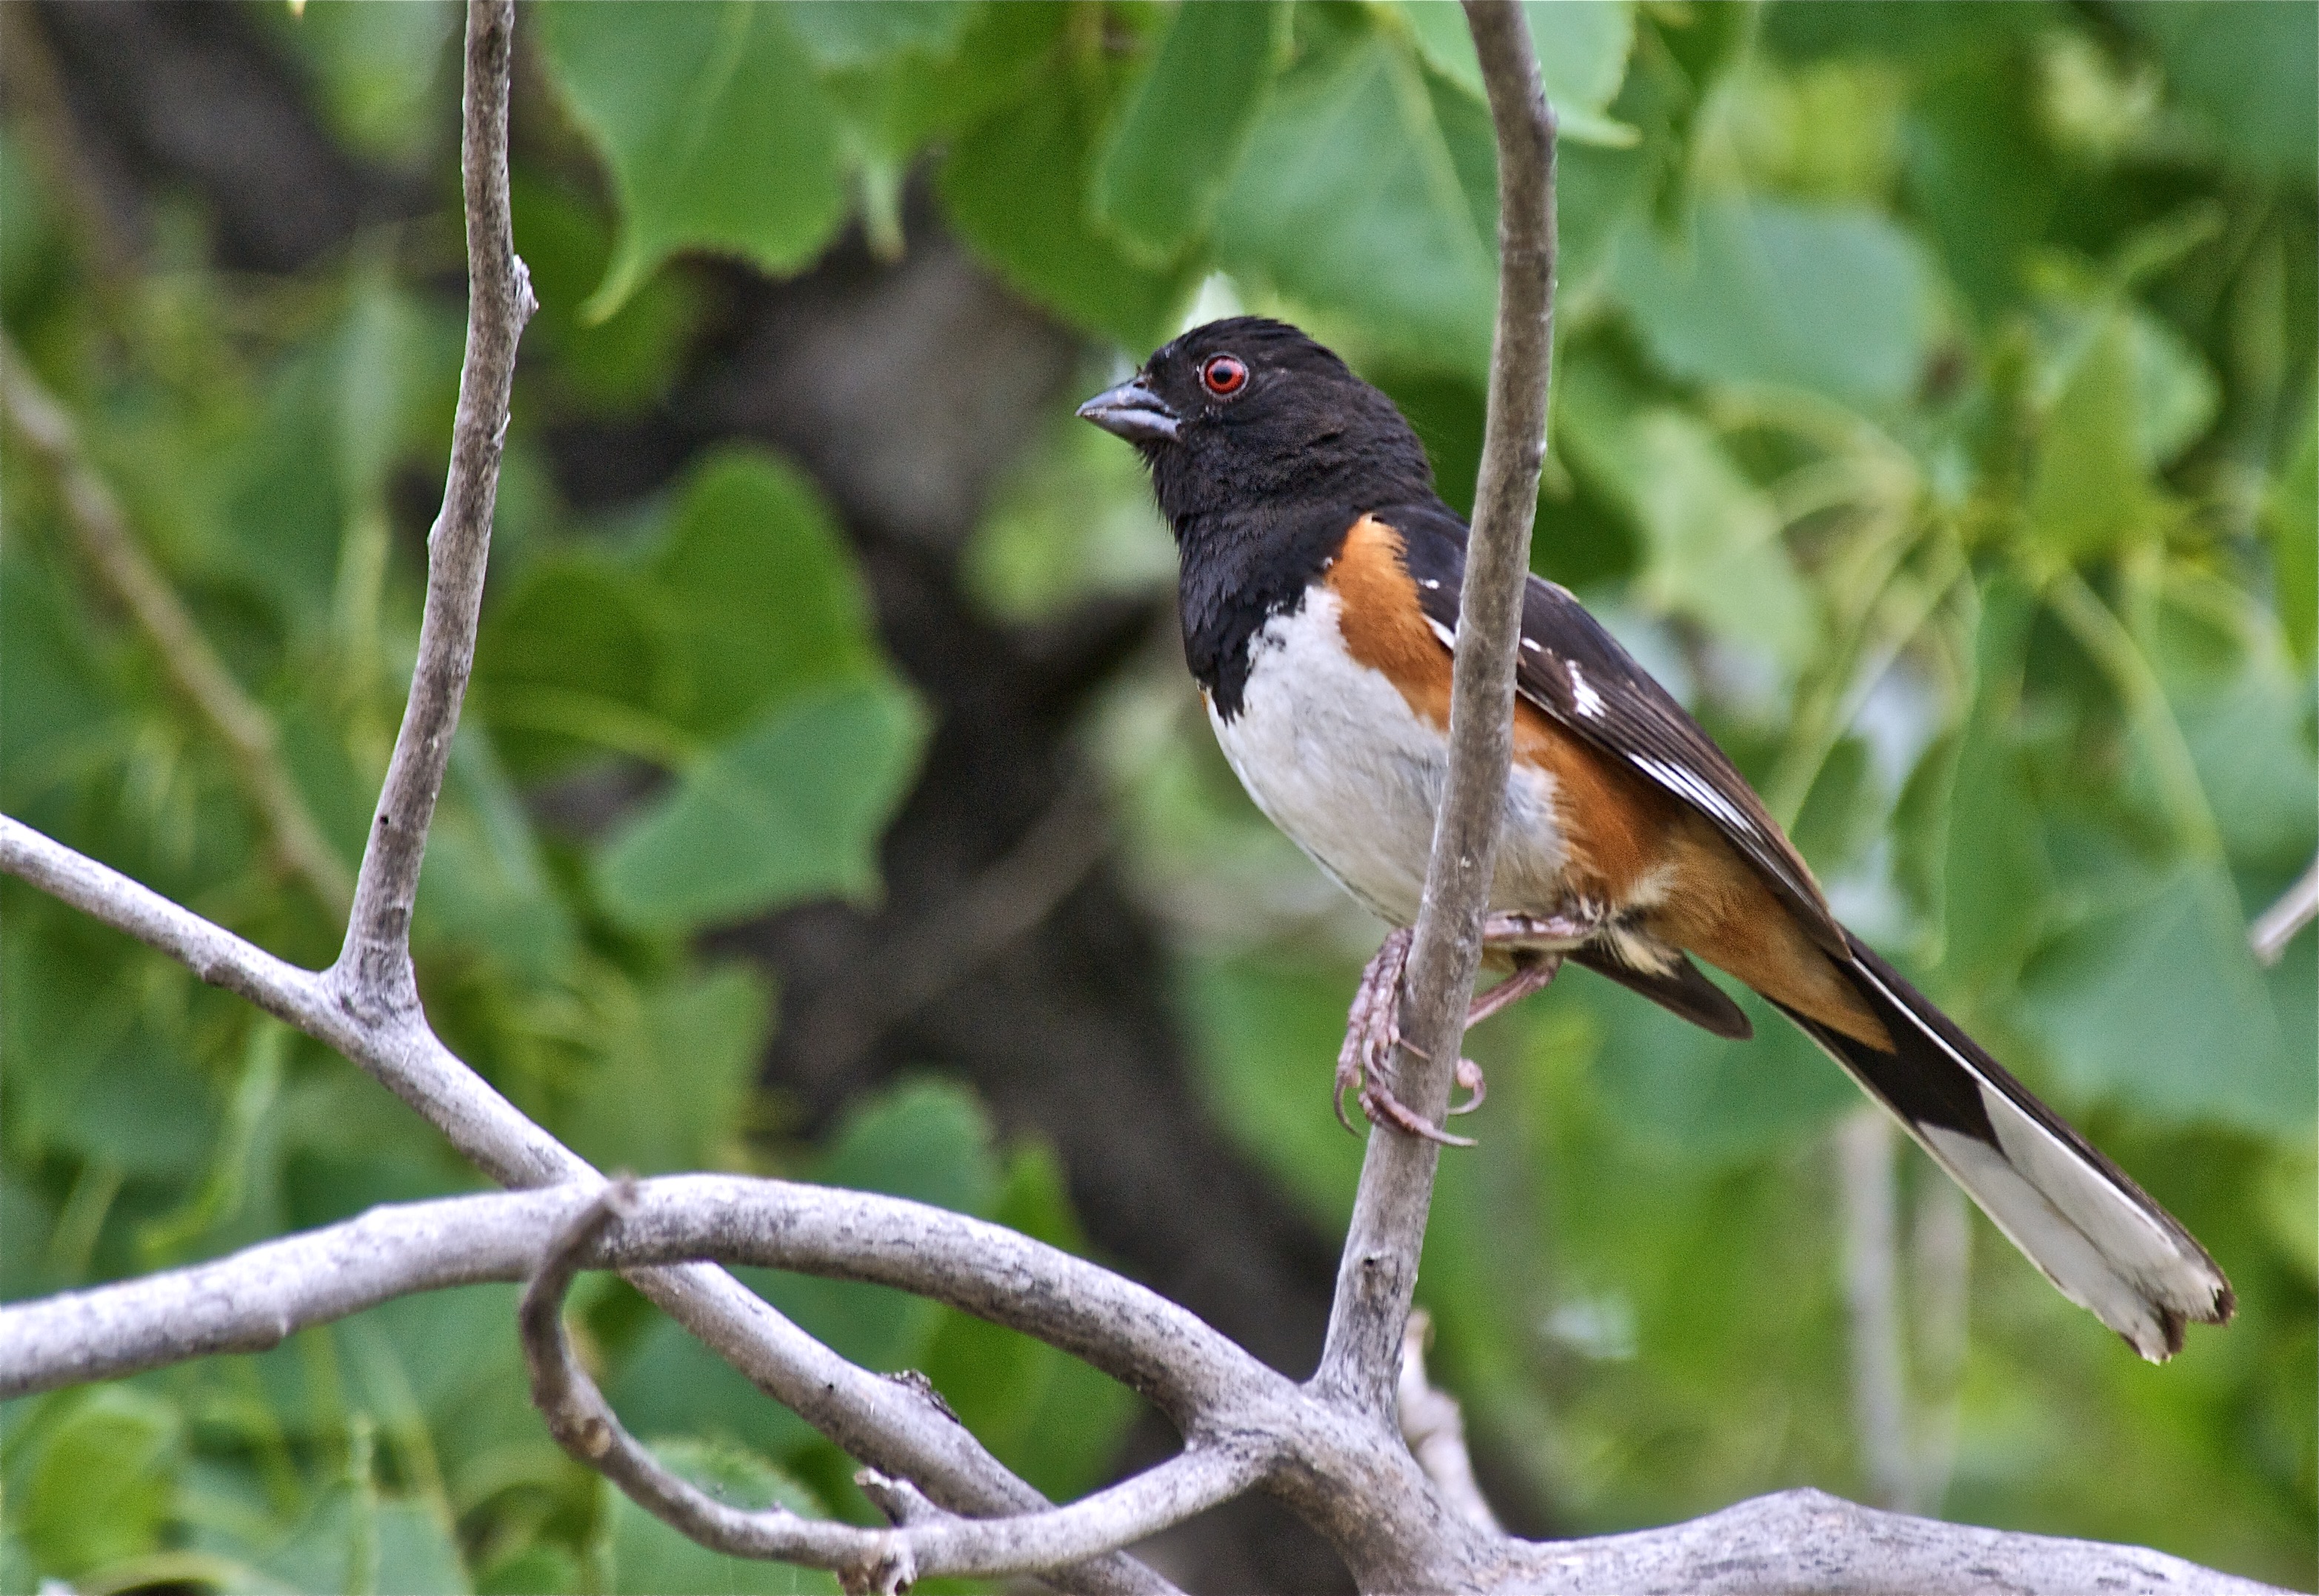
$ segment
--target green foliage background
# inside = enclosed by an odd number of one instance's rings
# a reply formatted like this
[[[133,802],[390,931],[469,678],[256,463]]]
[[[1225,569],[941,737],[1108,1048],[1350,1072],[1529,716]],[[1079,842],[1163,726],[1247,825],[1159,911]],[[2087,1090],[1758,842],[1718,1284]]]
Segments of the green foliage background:
[[[1988,1524],[2134,1540],[2276,1581],[2309,1582],[2314,1542],[2314,973],[2308,935],[2270,972],[2248,959],[2242,925],[2314,852],[2314,318],[2319,23],[2310,5],[1753,6],[1650,0],[1529,7],[1564,127],[1559,374],[1536,564],[1594,601],[1755,777],[1849,916],[2176,1210],[2233,1276],[2240,1321],[2145,1368],[1975,1222],[1968,1359],[1922,1417],[1954,1427],[1944,1512]],[[555,500],[537,439],[556,418],[629,414],[661,393],[698,316],[695,251],[798,271],[853,222],[900,248],[905,176],[927,172],[949,226],[1020,293],[1132,359],[1198,313],[1241,305],[1294,315],[1403,401],[1458,500],[1477,459],[1494,268],[1492,142],[1469,45],[1448,5],[527,5],[519,26],[561,118],[516,174],[517,234],[545,307],[526,343],[474,695],[434,837],[416,934],[431,1010],[455,1048],[601,1165],[773,1171],[915,1195],[1076,1242],[1052,1157],[997,1141],[970,1095],[928,1080],[865,1101],[831,1141],[802,1145],[753,1083],[771,1008],[761,976],[697,951],[699,929],[814,897],[874,897],[878,834],[915,771],[926,714],[883,656],[846,544],[807,478],[764,453],[723,454],[621,525],[584,525]],[[1495,1086],[1476,1151],[1448,1159],[1421,1292],[1484,1458],[1582,1531],[1667,1520],[1789,1483],[1863,1489],[1847,1393],[1827,1130],[1854,1094],[1782,1025],[1732,1048],[1578,977],[1475,1039]],[[296,782],[346,857],[358,851],[417,635],[420,568],[389,528],[400,475],[441,476],[458,355],[455,209],[298,281],[229,280],[204,267],[203,217],[167,215],[153,270],[108,276],[14,128],[0,142],[0,307],[212,640],[279,720]],[[564,1460],[527,1409],[505,1290],[406,1300],[284,1347],[6,1408],[0,1589],[188,1582],[237,1591],[786,1591],[826,1582],[694,1551]],[[172,1265],[474,1180],[425,1128],[341,1060],[13,882],[7,885],[0,1285],[14,1298]],[[1346,1213],[1358,1155],[1322,1106],[1349,977],[1373,935],[1241,798],[1172,669],[1131,680],[1090,720],[1147,899],[1177,927],[1181,992],[1217,1114],[1329,1226]],[[49,482],[12,455],[6,468],[0,798],[10,811],[295,960],[328,960],[330,918],[277,870],[222,758],[79,564]],[[959,1316],[870,1290],[765,1277],[767,1294],[853,1358],[926,1371],[1001,1456],[1052,1492],[1098,1483],[1133,1407],[1100,1377]],[[629,1422],[736,1497],[861,1514],[843,1459],[611,1283],[582,1296],[598,1362]],[[1058,415],[974,551],[993,610],[1032,618],[1096,591],[1164,591],[1169,555],[1127,451]],[[450,184],[456,54],[450,6],[267,8],[347,147]],[[534,824],[524,791],[613,752],[673,778],[611,836],[584,844]]]

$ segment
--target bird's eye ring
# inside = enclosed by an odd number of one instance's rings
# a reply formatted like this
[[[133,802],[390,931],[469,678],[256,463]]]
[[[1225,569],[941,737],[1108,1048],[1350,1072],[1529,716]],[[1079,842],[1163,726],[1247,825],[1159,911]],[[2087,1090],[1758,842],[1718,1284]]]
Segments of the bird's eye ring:
[[[1218,355],[1208,359],[1200,368],[1200,378],[1205,389],[1217,397],[1230,397],[1246,386],[1249,374],[1247,366],[1236,357],[1229,355]]]

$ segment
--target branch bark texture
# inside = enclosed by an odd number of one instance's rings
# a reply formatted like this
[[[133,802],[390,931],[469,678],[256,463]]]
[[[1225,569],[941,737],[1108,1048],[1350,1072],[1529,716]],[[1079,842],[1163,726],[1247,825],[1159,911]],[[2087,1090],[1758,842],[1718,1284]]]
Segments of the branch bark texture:
[[[1555,255],[1555,122],[1544,95],[1527,22],[1519,7],[1503,0],[1466,0],[1466,14],[1482,66],[1498,146],[1500,286],[1482,461],[1463,582],[1451,695],[1450,762],[1412,942],[1402,1015],[1409,1043],[1395,1050],[1392,1065],[1397,1096],[1422,1119],[1441,1123],[1448,1105],[1466,1012],[1479,963],[1502,798],[1510,768],[1515,655],[1548,410]],[[1429,1140],[1377,1132],[1370,1136],[1318,1379],[1378,1419],[1389,1419],[1440,1147]]]
[[[898,1199],[785,1183],[693,1175],[614,1187],[446,1050],[421,1012],[407,940],[420,866],[472,662],[516,347],[533,301],[509,234],[506,149],[513,0],[470,0],[463,151],[472,307],[443,512],[430,535],[427,602],[409,702],[359,873],[340,959],[320,973],[294,967],[16,821],[0,816],[0,869],[83,909],[337,1049],[400,1096],[508,1192],[392,1207],[195,1267],[0,1309],[0,1397],[275,1344],[292,1333],[409,1293],[490,1280],[530,1282],[519,1319],[538,1404],[560,1443],[668,1521],[713,1546],[835,1569],[852,1589],[894,1591],[926,1575],[1035,1573],[1065,1590],[1150,1592],[1174,1588],[1117,1549],[1255,1488],[1279,1497],[1331,1541],[1366,1590],[1551,1591],[2255,1591],[2262,1588],[2144,1551],[1937,1525],[1794,1491],[1667,1529],[1571,1543],[1529,1543],[1502,1534],[1474,1486],[1448,1402],[1404,1357],[1404,1337],[1439,1149],[1414,1137],[1372,1136],[1322,1366],[1306,1384],[1294,1384],[1183,1308],[1101,1267],[994,1225]],[[1552,326],[1554,131],[1521,10],[1508,0],[1466,0],[1500,146],[1502,287],[1485,441],[1453,687],[1453,761],[1416,936],[1397,1091],[1421,1114],[1441,1117],[1474,974],[1508,762],[1514,644],[1545,430]],[[1169,1417],[1185,1440],[1176,1458],[1060,1509],[1006,1471],[937,1401],[844,1361],[723,1273],[722,1263],[747,1263],[907,1290],[1046,1341],[1136,1390]],[[581,1268],[616,1268],[764,1390],[873,1469],[862,1483],[894,1520],[887,1530],[730,1510],[672,1475],[632,1439],[573,1357],[559,1315],[564,1293]],[[8,406],[31,435],[56,419],[21,396],[10,357]]]
[[[536,1362],[554,1369],[546,1406],[579,1451],[601,1465],[618,1426],[609,1413],[560,1348],[554,1307],[576,1268],[645,1268],[708,1258],[908,1289],[1060,1347],[1147,1394],[1183,1429],[1187,1447],[1180,1458],[1071,1506],[982,1521],[950,1518],[902,1482],[865,1481],[905,1525],[900,1536],[802,1522],[703,1525],[710,1543],[818,1563],[874,1589],[895,1574],[1047,1568],[1099,1545],[1121,1545],[1254,1484],[1283,1492],[1346,1544],[1345,1520],[1375,1512],[1407,1541],[1398,1578],[1365,1580],[1368,1589],[1634,1592],[2138,1591],[2238,1593],[2269,1589],[2149,1551],[1936,1523],[1859,1507],[1813,1491],[1786,1492],[1668,1528],[1553,1544],[1476,1533],[1474,1555],[1445,1559],[1423,1502],[1432,1491],[1400,1445],[1313,1386],[1293,1384],[1175,1304],[1096,1266],[990,1223],[889,1196],[732,1177],[681,1176],[641,1182],[607,1201],[608,1186],[470,1195],[389,1207],[203,1265],[0,1309],[0,1399],[279,1342],[288,1335],[411,1293],[491,1281],[532,1281],[525,1330]],[[919,1423],[958,1427],[927,1402]],[[1311,1499],[1327,1492],[1343,1499],[1324,1512]],[[631,1487],[656,1511],[654,1487]]]

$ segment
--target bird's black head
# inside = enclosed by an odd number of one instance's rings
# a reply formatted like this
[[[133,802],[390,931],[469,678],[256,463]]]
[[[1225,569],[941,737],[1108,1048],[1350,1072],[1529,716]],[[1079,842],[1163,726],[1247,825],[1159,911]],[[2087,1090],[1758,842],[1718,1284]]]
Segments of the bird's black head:
[[[1354,374],[1337,356],[1293,326],[1263,318],[1236,317],[1194,328],[1154,353],[1134,378],[1085,402],[1078,414],[1137,446],[1150,471],[1159,504],[1183,542],[1204,523],[1254,504],[1282,509],[1297,501],[1339,500],[1357,513],[1381,505],[1424,498],[1432,492],[1430,464],[1414,433],[1388,397]]]

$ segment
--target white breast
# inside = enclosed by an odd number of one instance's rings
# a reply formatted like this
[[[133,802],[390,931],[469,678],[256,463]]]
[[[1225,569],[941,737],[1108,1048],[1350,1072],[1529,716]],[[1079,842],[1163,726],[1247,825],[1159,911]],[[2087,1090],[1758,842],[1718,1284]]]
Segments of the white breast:
[[[1273,617],[1251,642],[1250,669],[1240,713],[1228,722],[1208,706],[1222,749],[1258,807],[1342,887],[1388,922],[1408,926],[1416,917],[1447,762],[1447,737],[1414,712],[1386,676],[1353,660],[1338,628],[1339,600],[1327,588],[1315,586],[1296,613]],[[1493,908],[1544,914],[1559,906],[1564,852],[1553,816],[1550,777],[1519,768],[1510,780],[1493,895]]]

